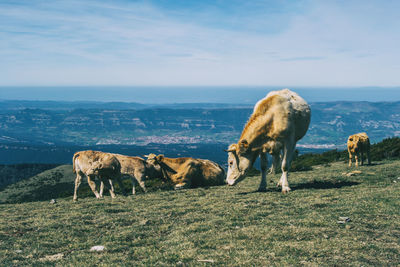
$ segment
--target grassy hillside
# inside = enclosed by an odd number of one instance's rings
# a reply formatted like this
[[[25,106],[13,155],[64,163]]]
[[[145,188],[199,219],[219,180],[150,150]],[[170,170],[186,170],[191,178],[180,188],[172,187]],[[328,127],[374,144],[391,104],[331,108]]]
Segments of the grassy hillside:
[[[51,169],[57,166],[57,164],[33,164],[27,163],[29,164],[12,164],[8,165],[0,164],[0,190],[9,184],[11,184],[19,181],[33,176],[46,170]]]
[[[283,196],[275,186],[279,175],[269,176],[268,192],[262,193],[256,192],[260,177],[249,177],[234,187],[223,186],[177,191],[172,190],[152,192],[129,197],[122,197],[112,200],[108,196],[98,201],[90,194],[73,204],[72,197],[58,198],[57,204],[50,204],[48,200],[42,201],[0,205],[0,258],[4,266],[34,265],[39,266],[76,266],[165,265],[169,266],[244,265],[267,266],[271,265],[334,266],[398,266],[400,262],[400,179],[399,175],[400,161],[386,161],[370,166],[358,167],[359,173],[349,174],[356,168],[349,168],[342,162],[333,163],[329,166],[315,166],[313,170],[294,173],[290,176],[292,192]],[[61,166],[47,173],[55,176],[64,169],[69,170],[68,166]],[[106,246],[103,252],[91,252],[90,248],[96,245]],[[351,221],[342,225],[337,222],[340,216],[350,217]],[[57,183],[65,183],[64,176]]]
[[[17,203],[37,201],[50,200],[56,198],[73,196],[74,184],[76,175],[73,172],[72,165],[62,165],[55,168],[48,170],[29,178],[10,185],[9,185],[0,191],[0,204],[5,203]],[[173,188],[172,184],[164,183],[163,181],[155,180],[145,181],[149,191],[155,191]],[[83,197],[94,196],[87,183],[87,179],[83,179],[78,191],[79,197]],[[131,192],[132,184],[130,180],[126,178],[123,183],[127,191]],[[142,192],[140,186],[136,185],[136,192]],[[118,184],[115,185],[117,193],[119,189]],[[105,192],[106,196],[109,192]]]
[[[335,149],[321,153],[308,153],[298,156],[297,153],[291,166],[291,171],[296,171],[311,170],[314,165],[328,164],[333,162],[340,161],[348,162],[349,158],[347,149],[339,151]],[[393,160],[396,159],[400,159],[400,137],[389,137],[391,138],[386,138],[379,142],[371,145],[370,154],[371,161],[375,162],[384,160],[389,159]],[[366,160],[366,153],[363,158]]]

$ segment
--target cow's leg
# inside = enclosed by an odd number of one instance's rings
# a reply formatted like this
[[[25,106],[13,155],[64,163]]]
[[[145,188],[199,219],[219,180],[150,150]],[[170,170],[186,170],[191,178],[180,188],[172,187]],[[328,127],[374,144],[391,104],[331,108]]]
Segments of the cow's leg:
[[[77,199],[77,192],[79,187],[81,183],[82,178],[81,173],[80,175],[77,171],[75,182],[75,186],[74,191],[73,201],[77,201],[78,197]]]
[[[278,166],[279,166],[280,158],[280,152],[278,153],[273,153],[272,156],[272,165],[270,169],[269,174],[276,174]]]
[[[190,187],[190,182],[188,181],[183,181],[175,185],[174,189],[176,190],[185,189]]]
[[[147,191],[144,180],[139,180],[138,182],[141,188],[142,188],[145,194]]]
[[[121,176],[119,175],[115,177],[115,179],[117,182],[123,195],[126,196],[126,192],[125,187],[124,188],[121,178]],[[111,181],[110,179],[110,183],[112,183]],[[112,188],[113,190],[115,189],[113,188]]]
[[[100,197],[103,197],[104,188],[104,184],[103,181],[100,181],[100,192],[99,193]]]
[[[136,180],[134,176],[134,175],[129,176],[131,177],[132,185],[132,193],[134,196],[136,192],[135,191]]]
[[[352,163],[352,154],[349,150],[349,162],[348,166],[351,167]]]
[[[137,179],[133,178],[133,180],[137,181],[137,182],[140,186],[144,192],[145,194],[147,191],[147,190],[145,186],[144,177]]]
[[[292,159],[295,146],[295,142],[289,142],[284,144],[284,152],[282,162],[282,174],[280,182],[282,187],[282,193],[286,193],[290,191],[291,190],[289,186],[288,179],[288,175]]]
[[[110,191],[110,196],[113,198],[115,198],[115,193],[112,180],[111,179],[107,179],[102,177],[100,179],[103,183],[105,188]]]
[[[261,176],[261,179],[260,184],[258,190],[260,192],[264,192],[266,191],[267,183],[266,177],[267,175],[267,169],[268,161],[266,153],[261,152],[260,155]]]
[[[114,193],[115,191],[113,184],[113,181],[110,179],[108,179],[109,184],[110,186],[110,188]]]
[[[177,181],[179,182],[175,185],[174,189],[177,190],[188,188],[190,188],[191,184],[190,177],[188,180],[187,176],[183,175],[182,175],[178,177],[171,177],[173,181]],[[186,178],[186,179],[184,178],[185,176]]]
[[[358,163],[358,153],[356,153],[355,156],[355,165],[357,168],[359,164]]]
[[[175,188],[177,190],[182,189],[189,188],[192,186],[192,182],[200,186],[202,182],[200,180],[204,179],[203,174],[198,173],[200,166],[196,163],[190,162],[192,163],[185,163],[184,167],[182,165],[179,172],[170,176],[172,181],[176,183]]]
[[[367,155],[368,165],[372,164],[371,163],[370,156],[370,148],[368,145],[367,152],[366,151]]]
[[[88,175],[87,177],[88,183],[93,193],[95,194],[96,198],[100,198],[100,196],[96,189],[96,185],[94,181],[93,182],[94,176]]]
[[[361,165],[364,165],[364,154],[362,149],[360,153],[361,161]]]
[[[144,182],[146,178],[145,173],[140,171],[139,171],[135,173],[135,177],[140,186],[143,190],[145,192],[147,192],[147,190],[145,186],[145,182]]]

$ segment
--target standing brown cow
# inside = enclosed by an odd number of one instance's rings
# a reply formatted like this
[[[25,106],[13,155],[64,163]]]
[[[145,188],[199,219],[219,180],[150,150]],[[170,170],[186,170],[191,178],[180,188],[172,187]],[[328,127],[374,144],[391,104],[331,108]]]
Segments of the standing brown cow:
[[[282,176],[278,183],[282,188],[282,192],[286,193],[291,190],[289,186],[288,179],[289,168],[294,154],[296,144],[306,133],[309,126],[311,115],[310,107],[305,100],[295,93],[287,89],[277,91],[273,91],[269,93],[255,105],[253,112],[245,126],[238,143],[229,145],[228,151],[228,160],[227,183],[230,185],[235,185],[246,177],[258,156],[260,157],[261,169],[261,180],[258,191],[266,191],[267,159],[266,153],[272,153],[277,164],[281,151],[283,151],[281,168],[282,170]]]
[[[114,188],[111,182],[108,182],[115,178],[120,185],[123,189],[120,177],[121,175],[121,166],[118,160],[114,155],[107,153],[96,151],[89,150],[87,151],[81,151],[74,154],[73,159],[73,171],[76,175],[74,194],[73,200],[76,201],[77,199],[77,191],[81,183],[82,176],[87,176],[88,183],[96,198],[100,198],[101,196],[96,189],[96,185],[93,179],[97,176],[107,189],[109,189],[111,197],[115,198]]]
[[[117,158],[120,163],[121,167],[121,176],[130,178],[132,182],[132,194],[135,195],[135,183],[137,182],[145,193],[147,191],[145,185],[145,179],[148,178],[150,179],[162,176],[161,172],[156,170],[153,165],[149,164],[141,157],[129,156],[118,154],[112,154]],[[100,196],[102,196],[103,190],[103,183],[101,183],[100,192]]]
[[[355,161],[356,161],[355,165],[358,166],[358,156],[360,153],[361,157],[361,165],[365,164],[364,163],[364,152],[368,153],[367,154],[368,164],[371,164],[370,157],[370,142],[369,138],[366,133],[360,133],[349,136],[347,143],[348,150],[349,156],[349,168],[352,164],[352,160],[353,154],[355,157]]]

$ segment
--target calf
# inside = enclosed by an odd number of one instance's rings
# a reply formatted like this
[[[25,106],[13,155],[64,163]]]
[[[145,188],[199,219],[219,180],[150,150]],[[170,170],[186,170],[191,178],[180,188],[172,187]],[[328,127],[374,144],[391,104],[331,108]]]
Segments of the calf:
[[[77,191],[81,183],[82,176],[87,176],[88,183],[96,198],[100,198],[101,194],[98,193],[96,189],[96,185],[93,179],[97,176],[102,183],[109,189],[111,197],[115,199],[114,189],[111,180],[116,179],[123,189],[120,177],[121,177],[121,166],[119,161],[114,155],[107,153],[96,151],[89,150],[87,151],[81,151],[74,154],[73,159],[73,172],[76,173],[75,185],[73,201],[77,201]]]
[[[121,167],[121,173],[122,177],[129,177],[131,180],[133,185],[132,188],[132,194],[135,195],[135,183],[137,182],[145,193],[147,191],[145,185],[145,181],[146,177],[149,178],[161,177],[161,173],[156,171],[153,165],[148,164],[145,160],[139,157],[128,156],[119,154],[112,154],[117,158],[120,163]],[[103,183],[101,183],[100,194],[101,196],[103,192]]]
[[[355,165],[358,166],[358,155],[361,154],[361,165],[365,164],[364,163],[364,152],[366,152],[368,161],[368,164],[371,164],[370,157],[370,142],[369,138],[366,133],[360,133],[349,136],[347,143],[347,145],[349,156],[349,168],[352,164],[352,160],[353,154],[355,157],[355,161],[356,161]]]

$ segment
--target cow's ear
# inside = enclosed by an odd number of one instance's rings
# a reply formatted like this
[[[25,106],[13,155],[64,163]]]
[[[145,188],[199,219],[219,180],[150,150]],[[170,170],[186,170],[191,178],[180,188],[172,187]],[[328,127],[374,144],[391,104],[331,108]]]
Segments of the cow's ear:
[[[249,147],[249,144],[248,144],[247,140],[244,139],[240,141],[239,144],[239,151],[242,153],[247,151]]]
[[[164,155],[159,155],[156,157],[159,162],[163,161],[164,157]]]
[[[228,147],[228,149],[223,151],[227,152],[231,152],[235,153],[237,149],[237,145],[236,144],[232,144]]]

